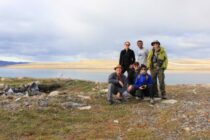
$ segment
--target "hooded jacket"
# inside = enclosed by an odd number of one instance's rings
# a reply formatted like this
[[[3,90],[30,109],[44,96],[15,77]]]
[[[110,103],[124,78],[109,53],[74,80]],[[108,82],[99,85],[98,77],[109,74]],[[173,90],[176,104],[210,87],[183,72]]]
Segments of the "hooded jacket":
[[[156,56],[157,62],[153,62],[153,58],[155,54],[154,49],[151,49],[149,52],[147,60],[147,65],[148,69],[154,69],[154,67],[155,67],[159,64],[157,63],[161,63],[161,65],[159,67],[165,70],[167,69],[168,63],[168,58],[164,48],[162,47],[160,47],[159,51],[157,53],[157,58]]]

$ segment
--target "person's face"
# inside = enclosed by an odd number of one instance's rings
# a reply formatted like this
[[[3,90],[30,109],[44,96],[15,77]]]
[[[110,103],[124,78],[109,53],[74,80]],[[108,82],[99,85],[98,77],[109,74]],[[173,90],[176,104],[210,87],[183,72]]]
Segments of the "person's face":
[[[138,66],[136,65],[134,65],[134,69],[137,70],[138,68]]]
[[[140,72],[140,74],[146,75],[145,74],[147,73],[147,69],[146,68],[142,68]]]
[[[143,42],[137,42],[137,46],[140,48],[144,47],[143,46]]]
[[[116,71],[117,75],[121,75],[122,71],[122,68],[117,68]]]
[[[124,45],[124,46],[126,50],[129,49],[130,45],[130,43],[126,42]]]
[[[160,44],[154,44],[153,47],[155,50],[158,50],[160,46],[158,45]]]

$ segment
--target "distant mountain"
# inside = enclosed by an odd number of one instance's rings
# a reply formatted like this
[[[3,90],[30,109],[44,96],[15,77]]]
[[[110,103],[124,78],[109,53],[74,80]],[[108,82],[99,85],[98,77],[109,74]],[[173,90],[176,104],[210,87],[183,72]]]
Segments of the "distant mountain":
[[[0,59],[0,67],[12,65],[23,64],[27,64],[29,62],[19,62],[5,61],[1,61]]]

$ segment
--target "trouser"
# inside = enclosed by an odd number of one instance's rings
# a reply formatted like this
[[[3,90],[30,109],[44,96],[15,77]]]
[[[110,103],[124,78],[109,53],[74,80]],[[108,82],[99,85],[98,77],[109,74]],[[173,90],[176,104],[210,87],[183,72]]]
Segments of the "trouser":
[[[150,71],[153,82],[153,91],[155,96],[158,96],[158,91],[157,80],[158,78],[159,83],[159,87],[161,94],[161,96],[165,96],[166,93],[165,88],[165,77],[164,70],[162,69],[151,69]]]
[[[135,80],[135,70],[131,68],[128,67],[130,66],[124,66],[123,65],[122,70],[123,75],[126,71],[127,73],[127,77],[128,85],[130,85],[134,84]]]
[[[134,94],[135,92],[135,96],[139,97],[143,99],[144,97],[144,96],[152,98],[154,98],[154,93],[152,87],[153,86],[149,86],[145,89],[141,90],[138,88],[133,88],[130,93]]]
[[[108,87],[108,92],[107,99],[108,101],[112,101],[113,99],[113,95],[115,95],[119,92],[121,95],[122,97],[124,92],[125,93],[127,91],[126,87],[120,87],[117,85],[113,84],[109,84]]]
[[[129,66],[122,66],[122,74],[124,74],[127,70],[127,74],[129,74],[130,69]]]

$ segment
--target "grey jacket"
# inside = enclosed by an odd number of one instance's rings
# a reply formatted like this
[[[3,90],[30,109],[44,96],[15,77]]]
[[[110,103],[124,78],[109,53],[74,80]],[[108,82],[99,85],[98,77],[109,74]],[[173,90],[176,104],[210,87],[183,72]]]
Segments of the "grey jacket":
[[[121,87],[117,78],[117,75],[115,71],[114,73],[110,74],[108,79],[108,83],[111,84],[115,84],[116,86],[120,86]],[[126,76],[122,74],[121,77],[123,84],[124,82],[124,87],[127,87],[128,84]]]

